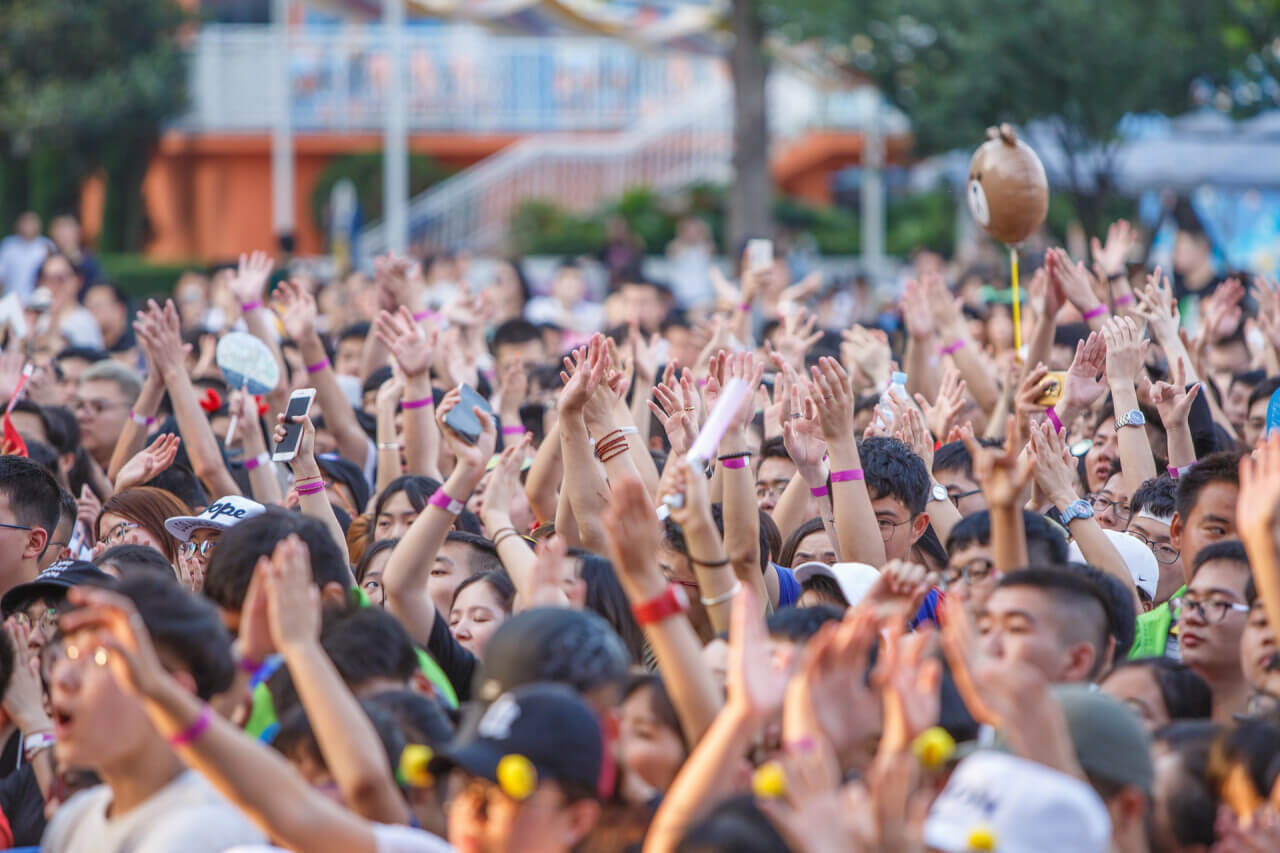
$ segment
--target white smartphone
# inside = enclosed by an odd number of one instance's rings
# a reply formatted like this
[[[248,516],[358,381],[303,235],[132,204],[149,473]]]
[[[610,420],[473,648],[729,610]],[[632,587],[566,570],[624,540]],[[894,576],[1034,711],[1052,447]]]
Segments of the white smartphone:
[[[773,244],[771,240],[765,239],[750,239],[747,246],[747,263],[749,271],[754,272],[769,269],[773,264]]]
[[[274,462],[290,462],[296,457],[302,430],[302,423],[291,423],[292,419],[307,415],[316,393],[316,388],[303,388],[295,391],[290,395],[285,414],[285,437],[275,446],[272,458]]]

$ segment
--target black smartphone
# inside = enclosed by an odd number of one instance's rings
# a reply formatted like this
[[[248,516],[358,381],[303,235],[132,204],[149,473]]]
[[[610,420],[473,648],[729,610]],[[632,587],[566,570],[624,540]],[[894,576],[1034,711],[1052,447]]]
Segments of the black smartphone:
[[[479,408],[491,417],[493,413],[488,401],[469,385],[464,383],[460,387],[460,401],[444,418],[445,424],[452,429],[465,441],[470,444],[476,443],[483,431],[479,418],[475,414],[472,408]]]
[[[307,415],[317,391],[313,388],[307,388],[294,391],[288,402],[285,414],[285,435],[281,442],[276,445],[272,458],[275,462],[291,462],[296,456],[303,426],[301,423],[291,423],[292,418],[299,418]]]

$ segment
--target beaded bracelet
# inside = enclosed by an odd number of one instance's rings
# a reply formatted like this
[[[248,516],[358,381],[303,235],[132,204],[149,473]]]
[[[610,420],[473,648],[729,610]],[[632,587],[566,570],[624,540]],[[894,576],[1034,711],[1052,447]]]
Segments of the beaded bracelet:
[[[322,371],[331,366],[330,360],[327,357],[316,363],[306,366],[307,374],[314,374]]]
[[[856,468],[838,471],[831,474],[830,479],[832,483],[855,481],[864,479],[864,469]]]

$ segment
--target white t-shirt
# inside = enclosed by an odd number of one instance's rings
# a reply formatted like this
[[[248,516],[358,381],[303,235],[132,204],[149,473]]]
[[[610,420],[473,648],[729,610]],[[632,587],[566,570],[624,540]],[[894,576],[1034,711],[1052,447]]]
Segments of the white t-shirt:
[[[122,815],[108,818],[107,810],[112,800],[111,788],[101,785],[78,793],[59,808],[42,838],[41,853],[75,853],[92,850],[98,853],[219,853],[235,845],[261,843],[265,836],[251,824],[246,816],[228,802],[197,772],[187,769],[142,804]]]
[[[371,824],[376,846],[376,853],[456,853],[455,848],[439,837],[423,830],[401,825],[376,824]],[[226,850],[225,853],[284,853],[282,848],[260,845],[245,845]]]

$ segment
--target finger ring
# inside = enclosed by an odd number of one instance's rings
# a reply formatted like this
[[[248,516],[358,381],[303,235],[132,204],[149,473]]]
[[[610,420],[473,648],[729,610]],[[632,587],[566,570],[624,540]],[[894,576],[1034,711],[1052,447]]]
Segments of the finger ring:
[[[687,406],[689,407],[684,407],[684,411],[687,412],[692,412],[696,411],[696,408],[691,406]]]
[[[792,412],[788,415],[788,419],[798,419],[802,417],[802,414],[798,412]]]

